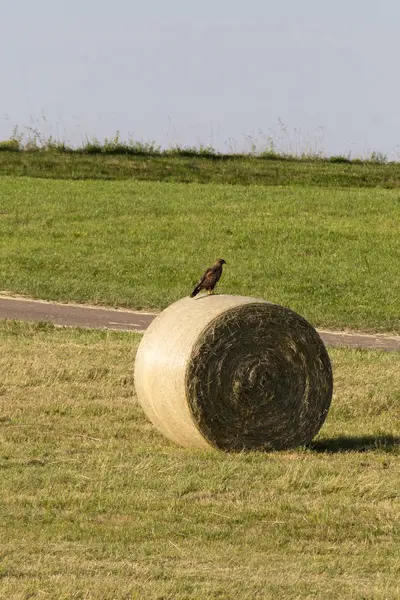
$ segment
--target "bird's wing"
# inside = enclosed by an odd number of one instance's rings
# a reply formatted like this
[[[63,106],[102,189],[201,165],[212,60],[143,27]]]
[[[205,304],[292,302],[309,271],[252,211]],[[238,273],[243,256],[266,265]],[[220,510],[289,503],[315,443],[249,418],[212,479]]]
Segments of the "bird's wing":
[[[203,277],[203,280],[202,285],[207,288],[208,287],[214,287],[218,281],[221,275],[222,271],[222,269],[218,268],[211,268],[206,271],[206,272]]]
[[[199,280],[196,285],[196,287],[202,286],[202,285],[207,283],[208,282],[210,277],[213,273],[214,272],[212,268],[208,268],[203,275]]]

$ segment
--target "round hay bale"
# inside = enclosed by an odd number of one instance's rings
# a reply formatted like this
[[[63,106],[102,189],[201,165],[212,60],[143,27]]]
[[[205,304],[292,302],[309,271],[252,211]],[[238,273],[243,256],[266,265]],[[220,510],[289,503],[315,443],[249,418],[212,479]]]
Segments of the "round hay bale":
[[[290,309],[255,298],[224,295],[182,299],[168,307],[151,324],[140,343],[135,362],[135,386],[138,399],[149,419],[167,438],[185,447],[208,448],[212,447],[228,451],[285,449],[309,443],[325,421],[331,401],[333,384],[331,365],[325,346],[314,328],[303,318]]]

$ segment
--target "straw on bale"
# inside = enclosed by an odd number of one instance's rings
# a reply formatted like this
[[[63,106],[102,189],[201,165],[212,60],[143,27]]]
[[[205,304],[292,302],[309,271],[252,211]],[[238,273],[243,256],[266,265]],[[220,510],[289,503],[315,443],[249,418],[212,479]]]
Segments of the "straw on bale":
[[[135,385],[138,399],[151,422],[169,439],[185,447],[218,448],[227,451],[285,449],[308,443],[316,435],[326,418],[331,400],[333,386],[331,364],[325,347],[317,332],[306,320],[288,308],[257,299],[237,296],[215,295],[196,298],[185,298],[171,305],[153,321],[140,343],[135,362]]]

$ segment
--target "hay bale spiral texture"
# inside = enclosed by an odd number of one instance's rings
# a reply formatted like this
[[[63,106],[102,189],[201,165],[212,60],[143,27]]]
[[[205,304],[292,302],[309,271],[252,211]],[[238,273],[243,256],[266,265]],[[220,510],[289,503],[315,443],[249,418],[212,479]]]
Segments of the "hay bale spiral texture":
[[[303,318],[290,309],[258,299],[238,296],[217,295],[182,299],[168,307],[151,324],[140,343],[135,362],[135,386],[138,399],[151,422],[169,439],[185,447],[217,448],[227,451],[285,449],[309,443],[323,425],[330,406],[333,385],[331,364],[323,342],[313,327]]]

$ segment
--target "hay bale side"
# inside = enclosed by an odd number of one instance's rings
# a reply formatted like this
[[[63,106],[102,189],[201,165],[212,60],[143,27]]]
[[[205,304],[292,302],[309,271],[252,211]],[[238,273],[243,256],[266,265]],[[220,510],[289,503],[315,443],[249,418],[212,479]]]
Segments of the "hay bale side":
[[[285,449],[310,442],[322,425],[328,413],[333,387],[331,364],[323,342],[313,327],[304,319],[289,309],[257,299],[237,296],[218,295],[194,299],[186,298],[171,305],[154,320],[141,341],[135,363],[135,385],[138,398],[151,422],[168,438],[182,446],[204,448],[215,447],[226,451],[248,449]]]

